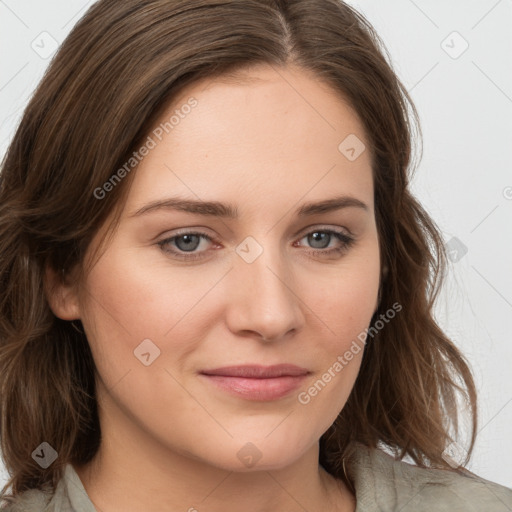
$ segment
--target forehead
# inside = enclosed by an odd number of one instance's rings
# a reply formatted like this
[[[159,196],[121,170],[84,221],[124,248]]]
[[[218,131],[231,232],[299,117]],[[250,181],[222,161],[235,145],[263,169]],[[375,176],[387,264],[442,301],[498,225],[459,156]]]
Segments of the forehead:
[[[188,86],[164,112],[149,134],[155,145],[138,165],[127,203],[130,209],[169,194],[204,200],[236,197],[249,208],[252,201],[262,208],[268,202],[292,203],[307,195],[309,200],[330,193],[348,193],[361,196],[372,208],[373,188],[370,148],[360,119],[341,93],[320,82],[311,72],[296,68],[261,65],[212,78],[207,78]]]

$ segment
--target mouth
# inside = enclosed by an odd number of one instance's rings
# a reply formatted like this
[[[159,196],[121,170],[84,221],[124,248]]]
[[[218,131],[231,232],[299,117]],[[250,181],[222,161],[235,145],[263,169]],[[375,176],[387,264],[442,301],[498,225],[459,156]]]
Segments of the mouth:
[[[288,364],[280,364],[271,366],[251,365],[232,366],[200,371],[199,375],[212,385],[225,392],[247,400],[262,401],[270,401],[283,398],[299,387],[310,373],[307,369]]]

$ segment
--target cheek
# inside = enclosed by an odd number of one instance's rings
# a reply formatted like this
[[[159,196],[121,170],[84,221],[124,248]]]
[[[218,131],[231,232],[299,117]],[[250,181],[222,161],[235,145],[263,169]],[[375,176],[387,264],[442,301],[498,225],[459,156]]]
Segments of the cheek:
[[[149,339],[155,346],[153,350],[160,353],[160,364],[172,362],[176,365],[199,344],[212,317],[213,304],[219,304],[219,300],[212,301],[208,296],[225,273],[224,269],[206,272],[197,267],[191,268],[171,268],[165,261],[149,264],[129,251],[113,250],[104,255],[88,276],[86,290],[82,293],[81,302],[82,319],[91,348],[99,370],[104,365],[107,379],[114,379],[131,368],[141,366],[135,354],[142,342]]]
[[[377,305],[379,278],[378,258],[376,263],[353,265],[340,266],[336,276],[331,275],[330,279],[323,280],[315,286],[308,282],[303,282],[303,294],[312,314],[317,317],[317,324],[320,320],[326,332],[325,341],[326,347],[333,351],[340,351],[363,331],[367,328]]]
[[[170,271],[169,267],[160,261],[155,263],[149,258],[142,258],[143,251],[133,251],[114,248],[99,262],[88,277],[85,299],[86,309],[96,318],[106,322],[118,323],[116,330],[122,328],[135,339],[152,336],[160,337],[170,330],[204,294],[209,285],[208,279],[192,279],[190,272],[179,270]]]
[[[355,263],[347,259],[346,265],[340,265],[338,275],[329,282],[324,282],[321,290],[308,283],[304,293],[312,307],[310,326],[316,325],[319,330],[316,337],[317,341],[314,356],[318,361],[316,377],[310,381],[298,398],[299,407],[305,408],[312,417],[322,418],[322,422],[317,431],[321,432],[330,426],[346,403],[358,375],[365,348],[366,333],[376,306],[379,280],[379,264],[378,257]]]
[[[331,284],[330,288],[323,293],[310,294],[314,305],[312,314],[315,319],[314,323],[321,332],[315,336],[317,341],[312,359],[316,359],[316,372],[314,377],[302,390],[297,399],[299,409],[310,417],[318,418],[319,422],[316,428],[316,434],[320,435],[333,423],[348,399],[358,375],[365,347],[365,335],[375,308],[375,303],[378,290],[378,280],[369,271],[351,273]]]

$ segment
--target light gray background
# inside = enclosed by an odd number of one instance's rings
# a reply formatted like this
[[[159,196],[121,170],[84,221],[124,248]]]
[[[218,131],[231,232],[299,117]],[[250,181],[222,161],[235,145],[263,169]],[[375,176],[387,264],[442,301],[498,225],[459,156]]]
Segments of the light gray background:
[[[512,312],[512,0],[389,0],[348,1],[368,18],[384,41],[397,73],[410,92],[419,112],[424,136],[423,157],[413,182],[413,190],[440,227],[453,259],[445,286],[436,310],[440,324],[468,357],[474,372],[480,396],[480,421],[477,445],[469,469],[487,479],[512,487],[512,337],[510,333]],[[92,3],[81,0],[0,0],[0,156],[4,153],[25,105],[49,62],[52,45],[60,43]]]

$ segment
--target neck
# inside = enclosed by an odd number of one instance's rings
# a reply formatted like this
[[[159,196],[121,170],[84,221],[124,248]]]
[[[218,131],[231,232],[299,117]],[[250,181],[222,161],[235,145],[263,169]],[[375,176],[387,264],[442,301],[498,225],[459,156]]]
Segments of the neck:
[[[319,447],[317,443],[291,465],[281,469],[241,472],[227,471],[165,446],[147,432],[126,420],[120,422],[119,418],[105,417],[101,419],[102,431],[102,441],[99,451],[91,462],[84,466],[74,467],[89,497],[97,509],[103,512],[130,512],[141,509],[143,503],[145,510],[178,510],[192,512],[227,512],[242,510],[246,512],[262,512],[270,510],[278,510],[282,512],[295,512],[307,510],[323,510],[331,512],[355,512],[355,497],[345,484],[328,473],[318,464]]]

